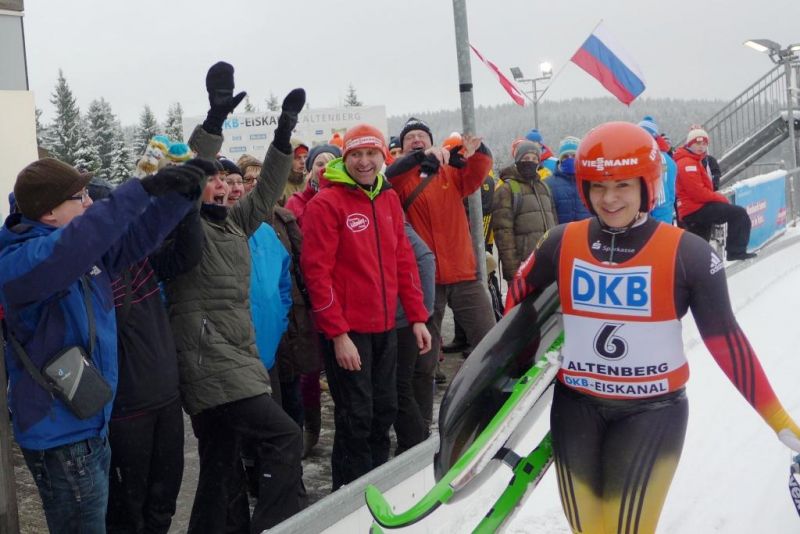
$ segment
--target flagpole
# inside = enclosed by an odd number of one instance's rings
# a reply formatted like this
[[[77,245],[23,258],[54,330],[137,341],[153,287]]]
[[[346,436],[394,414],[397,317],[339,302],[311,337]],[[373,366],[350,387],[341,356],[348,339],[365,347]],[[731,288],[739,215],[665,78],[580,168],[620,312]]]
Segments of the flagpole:
[[[463,135],[476,135],[472,78],[471,71],[467,17],[466,0],[453,0],[453,6],[457,55],[459,76],[459,88],[461,101],[462,121]],[[483,236],[483,216],[481,198],[481,188],[477,188],[468,198],[469,224],[478,277],[486,288],[487,274],[485,255],[485,246]]]
[[[562,64],[562,65],[556,73],[552,78],[550,82],[547,86],[542,92],[538,100],[541,100],[545,95],[554,82],[559,76],[563,71],[569,63],[569,59]],[[591,36],[599,26],[603,23],[602,17],[598,22],[592,29],[589,34]],[[581,44],[576,51],[580,49],[582,45],[585,40]],[[570,56],[570,57],[574,56],[574,53]]]

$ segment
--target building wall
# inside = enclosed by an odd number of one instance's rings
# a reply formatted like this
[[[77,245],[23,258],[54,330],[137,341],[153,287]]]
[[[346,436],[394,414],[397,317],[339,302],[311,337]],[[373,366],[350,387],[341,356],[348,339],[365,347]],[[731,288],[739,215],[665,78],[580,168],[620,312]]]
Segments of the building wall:
[[[27,90],[28,86],[23,31],[22,12],[6,11],[0,11],[0,90]]]
[[[38,158],[37,149],[35,123],[35,109],[33,93],[28,91],[0,91],[0,110],[2,110],[2,120],[0,120],[0,215],[3,219],[8,215],[9,209],[7,198],[13,187],[16,176],[23,167]]]

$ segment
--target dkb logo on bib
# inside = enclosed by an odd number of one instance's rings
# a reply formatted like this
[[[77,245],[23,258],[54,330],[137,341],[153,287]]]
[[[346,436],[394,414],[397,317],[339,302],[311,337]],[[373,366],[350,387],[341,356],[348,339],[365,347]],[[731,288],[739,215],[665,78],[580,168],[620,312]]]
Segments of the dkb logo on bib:
[[[651,266],[645,266],[622,268],[612,268],[595,265],[575,258],[573,265],[571,280],[571,291],[572,305],[575,310],[633,316],[651,316]]]

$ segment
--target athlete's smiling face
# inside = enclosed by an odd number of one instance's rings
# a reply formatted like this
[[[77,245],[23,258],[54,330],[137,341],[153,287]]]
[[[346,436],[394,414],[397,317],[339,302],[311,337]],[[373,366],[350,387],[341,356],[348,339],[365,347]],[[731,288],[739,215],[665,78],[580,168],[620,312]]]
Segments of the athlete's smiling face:
[[[639,212],[641,201],[641,182],[639,177],[625,180],[609,180],[590,183],[589,193],[591,205],[603,223],[611,228],[624,228],[633,222]]]

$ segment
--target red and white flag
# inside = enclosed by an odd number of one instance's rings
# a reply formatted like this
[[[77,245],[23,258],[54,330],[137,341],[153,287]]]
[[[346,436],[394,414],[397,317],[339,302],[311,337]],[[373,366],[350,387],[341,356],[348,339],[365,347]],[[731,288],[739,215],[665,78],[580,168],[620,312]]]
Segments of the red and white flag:
[[[477,56],[497,77],[499,82],[510,96],[518,105],[523,106],[525,105],[525,98],[522,92],[516,87],[514,83],[505,76],[495,64],[482,56],[475,47],[470,44],[470,47]]]

